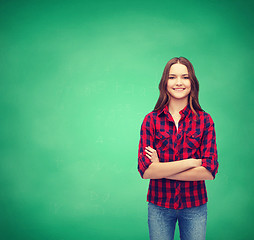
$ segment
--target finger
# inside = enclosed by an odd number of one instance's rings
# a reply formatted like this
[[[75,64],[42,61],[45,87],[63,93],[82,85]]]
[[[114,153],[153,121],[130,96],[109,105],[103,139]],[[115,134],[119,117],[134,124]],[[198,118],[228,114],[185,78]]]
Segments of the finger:
[[[148,146],[148,149],[152,150],[156,150],[152,148],[153,147]]]
[[[151,156],[147,154],[146,155],[150,160],[151,158]]]
[[[148,146],[148,147],[150,151],[154,151],[156,149],[151,148],[153,147]]]
[[[147,149],[145,149],[146,152],[151,153],[149,152],[152,152]]]
[[[151,151],[152,148],[149,146],[145,148],[148,150]]]

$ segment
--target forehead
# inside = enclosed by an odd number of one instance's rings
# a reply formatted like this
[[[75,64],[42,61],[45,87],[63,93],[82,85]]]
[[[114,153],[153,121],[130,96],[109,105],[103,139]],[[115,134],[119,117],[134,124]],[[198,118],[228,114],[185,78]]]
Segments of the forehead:
[[[170,69],[169,72],[169,74],[173,74],[177,75],[188,74],[188,70],[186,66],[182,64],[176,63],[177,64],[173,64]]]

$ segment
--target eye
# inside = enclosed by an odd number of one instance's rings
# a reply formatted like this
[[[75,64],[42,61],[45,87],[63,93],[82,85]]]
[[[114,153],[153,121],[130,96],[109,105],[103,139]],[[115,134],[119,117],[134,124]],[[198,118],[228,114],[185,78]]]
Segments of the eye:
[[[169,77],[169,79],[173,79],[175,77]]]
[[[189,77],[184,77],[184,79],[189,79]]]

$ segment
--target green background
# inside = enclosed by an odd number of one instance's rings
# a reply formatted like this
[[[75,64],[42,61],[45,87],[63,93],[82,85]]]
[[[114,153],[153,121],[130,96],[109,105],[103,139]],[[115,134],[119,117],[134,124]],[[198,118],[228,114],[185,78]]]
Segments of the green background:
[[[253,136],[253,112],[251,106],[253,99],[253,43],[254,1],[94,1],[7,1],[0,1],[0,75],[1,137],[0,176],[1,187],[0,208],[0,239],[52,240],[111,239],[149,239],[147,220],[147,206],[146,197],[149,180],[142,180],[137,170],[137,159],[140,128],[145,115],[153,110],[159,95],[158,86],[166,63],[173,57],[184,56],[192,62],[200,85],[199,99],[201,107],[212,116],[215,123],[218,151],[219,170],[214,181],[206,181],[208,196],[207,240],[217,239],[250,239],[254,233],[252,223],[254,211],[253,202],[253,152],[251,148]],[[175,239],[179,239],[179,229],[176,225]]]

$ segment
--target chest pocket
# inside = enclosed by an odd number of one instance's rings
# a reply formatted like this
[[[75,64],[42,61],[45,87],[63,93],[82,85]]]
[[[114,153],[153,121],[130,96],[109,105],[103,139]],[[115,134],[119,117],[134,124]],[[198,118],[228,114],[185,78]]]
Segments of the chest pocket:
[[[201,143],[202,133],[199,131],[191,130],[186,133],[186,145],[187,147],[192,149],[199,148]]]
[[[166,132],[167,131],[163,131],[159,130],[161,131],[156,131],[155,140],[155,145],[156,149],[160,149],[160,150],[164,151],[168,149],[169,149],[170,139],[170,133]]]

